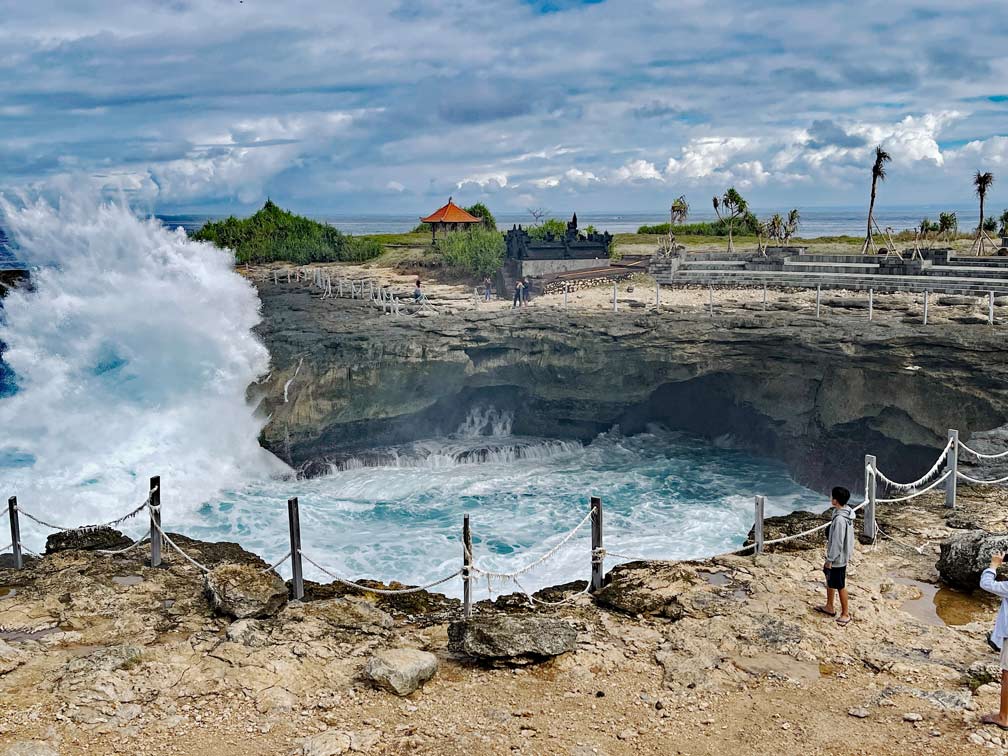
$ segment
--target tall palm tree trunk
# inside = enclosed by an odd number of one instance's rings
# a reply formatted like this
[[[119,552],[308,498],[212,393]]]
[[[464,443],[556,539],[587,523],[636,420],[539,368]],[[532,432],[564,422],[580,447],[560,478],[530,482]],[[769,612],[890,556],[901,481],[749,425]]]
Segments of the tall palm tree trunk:
[[[869,246],[873,246],[872,229],[873,215],[874,205],[876,200],[877,184],[877,180],[874,176],[871,189],[870,202],[867,223],[866,238],[862,249],[862,253],[867,252]]]

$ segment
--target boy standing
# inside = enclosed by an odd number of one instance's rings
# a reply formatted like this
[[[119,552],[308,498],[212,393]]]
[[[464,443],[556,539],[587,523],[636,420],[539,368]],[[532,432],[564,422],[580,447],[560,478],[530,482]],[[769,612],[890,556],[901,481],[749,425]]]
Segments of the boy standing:
[[[1001,730],[1008,730],[1008,643],[1004,642],[1008,634],[1008,582],[996,580],[997,568],[1003,563],[1005,555],[1001,553],[994,553],[989,567],[983,571],[980,581],[980,588],[1001,598],[1001,603],[990,638],[991,642],[1000,649],[1001,691],[999,713],[983,715],[981,722],[998,726]]]
[[[839,595],[841,612],[836,621],[839,626],[846,627],[851,621],[848,604],[848,596],[846,588],[846,570],[853,549],[855,512],[848,504],[850,497],[850,491],[842,487],[834,487],[831,493],[832,518],[828,533],[826,557],[823,568],[826,578],[826,603],[824,607],[817,607],[817,611],[832,617],[836,616],[834,601],[834,592]]]

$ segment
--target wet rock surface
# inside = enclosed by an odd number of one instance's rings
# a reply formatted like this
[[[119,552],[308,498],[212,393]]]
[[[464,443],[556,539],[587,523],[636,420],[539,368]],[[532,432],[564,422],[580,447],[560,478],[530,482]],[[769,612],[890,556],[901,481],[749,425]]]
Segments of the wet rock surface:
[[[212,608],[219,613],[237,619],[260,618],[272,616],[286,603],[288,594],[285,584],[273,572],[265,572],[254,566],[246,564],[221,564],[210,571],[205,577],[205,587],[208,599]]]
[[[100,527],[80,530],[62,531],[53,533],[46,538],[45,554],[49,554],[69,550],[113,550],[125,548],[131,544],[132,540],[124,536],[121,532],[110,527]]]

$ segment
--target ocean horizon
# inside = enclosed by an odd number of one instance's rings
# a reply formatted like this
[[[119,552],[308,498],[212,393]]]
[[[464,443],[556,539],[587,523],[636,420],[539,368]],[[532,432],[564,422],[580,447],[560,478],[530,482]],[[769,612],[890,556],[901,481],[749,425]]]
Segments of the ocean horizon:
[[[803,239],[849,235],[859,236],[864,233],[868,208],[848,206],[800,209],[801,221],[797,235]],[[419,215],[396,214],[306,213],[307,217],[330,224],[349,235],[409,233],[419,222]],[[939,212],[952,211],[957,214],[960,230],[975,228],[980,215],[976,207],[959,206],[915,205],[905,207],[875,210],[876,221],[881,228],[892,227],[896,232],[917,227],[924,217],[936,222]],[[633,212],[578,212],[579,227],[583,229],[590,225],[601,231],[613,233],[635,233],[640,226],[664,223],[669,219],[665,210]],[[228,213],[154,214],[169,227],[181,227],[191,233],[209,221],[248,213]],[[516,225],[531,226],[534,221],[528,212],[495,213],[498,229],[504,231]],[[712,210],[691,212],[687,223],[717,220]],[[780,208],[754,208],[753,212],[760,218],[768,217],[777,211],[783,214],[788,211]],[[551,213],[547,216],[569,221],[571,213]]]

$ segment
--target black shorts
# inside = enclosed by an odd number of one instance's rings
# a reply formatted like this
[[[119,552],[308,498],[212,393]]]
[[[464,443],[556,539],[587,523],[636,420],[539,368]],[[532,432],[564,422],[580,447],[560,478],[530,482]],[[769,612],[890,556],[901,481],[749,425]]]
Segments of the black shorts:
[[[846,565],[841,567],[832,567],[826,571],[826,577],[827,587],[833,589],[843,589],[846,585]]]

